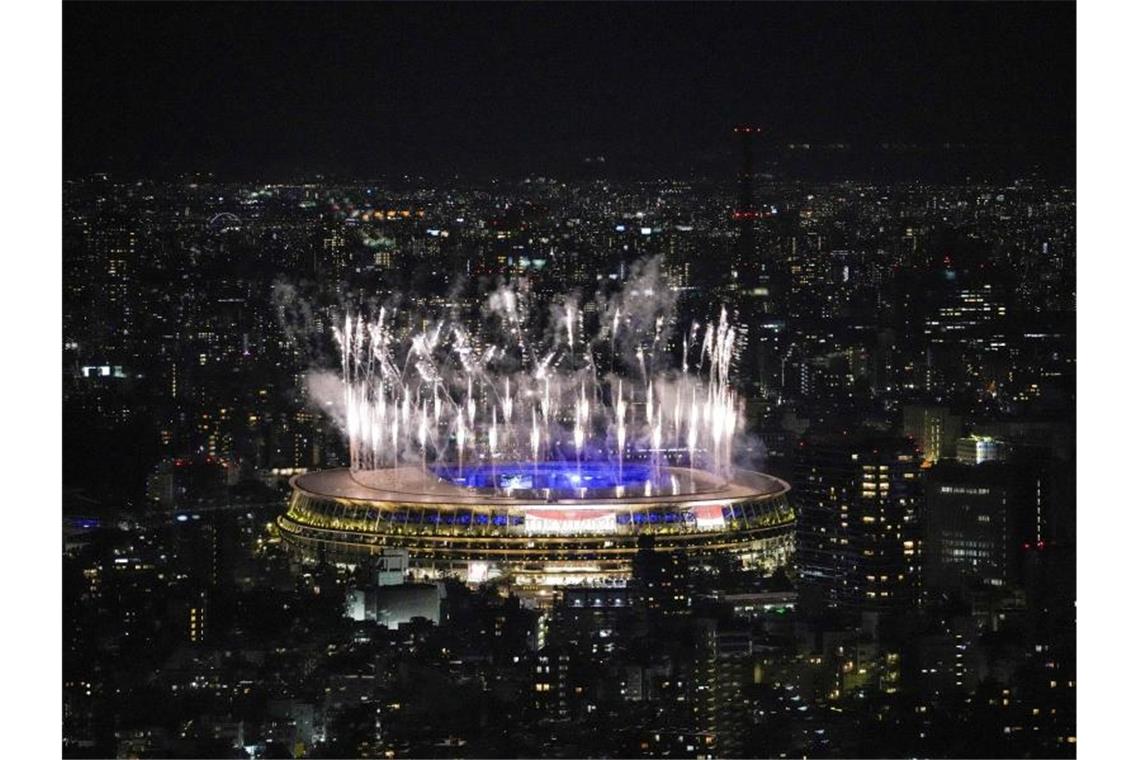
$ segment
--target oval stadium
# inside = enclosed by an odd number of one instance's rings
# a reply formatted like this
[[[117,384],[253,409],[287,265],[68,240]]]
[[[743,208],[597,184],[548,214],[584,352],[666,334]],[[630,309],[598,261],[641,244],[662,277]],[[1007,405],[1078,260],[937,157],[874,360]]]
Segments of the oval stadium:
[[[335,469],[294,476],[289,507],[277,522],[284,539],[304,556],[353,566],[393,548],[407,550],[412,571],[422,578],[453,576],[472,583],[504,576],[515,586],[536,587],[627,579],[638,544],[650,540],[658,551],[682,551],[693,560],[719,553],[733,553],[747,567],[771,570],[785,562],[793,547],[794,514],[787,500],[788,484],[777,477],[739,470],[728,480],[703,470],[632,463],[618,469],[607,463],[525,462],[461,467],[452,465],[408,466],[370,470]]]

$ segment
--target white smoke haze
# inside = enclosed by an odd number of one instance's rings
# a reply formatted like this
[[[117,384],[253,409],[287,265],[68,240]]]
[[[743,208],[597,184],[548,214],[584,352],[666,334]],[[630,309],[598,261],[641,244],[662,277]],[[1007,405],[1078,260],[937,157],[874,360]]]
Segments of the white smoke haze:
[[[348,430],[343,402],[344,397],[341,377],[338,373],[330,370],[311,370],[305,374],[305,390],[310,404],[325,414],[343,431]]]
[[[304,297],[297,285],[278,278],[273,284],[271,296],[278,323],[287,344],[294,351],[303,352],[306,358],[310,358],[311,348],[314,340],[320,340],[314,336],[314,332],[319,329],[314,311],[308,299]]]
[[[743,438],[743,403],[729,383],[737,333],[723,308],[715,309],[703,323],[677,324],[677,293],[665,285],[658,258],[635,264],[624,287],[612,294],[599,293],[588,301],[575,291],[543,301],[517,283],[502,283],[484,298],[478,318],[457,312],[434,314],[403,310],[392,305],[346,308],[332,330],[339,350],[339,373],[326,368],[310,371],[306,385],[311,402],[336,422],[345,435],[352,469],[373,469],[406,464],[536,461],[607,462],[619,468],[633,460],[657,466],[688,466],[730,476],[736,446],[744,442],[754,455],[757,443]],[[300,323],[313,314],[299,307],[295,322]]]

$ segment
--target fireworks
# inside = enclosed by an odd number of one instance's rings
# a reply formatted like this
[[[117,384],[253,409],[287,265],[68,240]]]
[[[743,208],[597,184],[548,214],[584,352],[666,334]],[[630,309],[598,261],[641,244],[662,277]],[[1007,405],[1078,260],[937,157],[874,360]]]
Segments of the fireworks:
[[[605,326],[593,340],[583,333],[582,311],[573,305],[563,306],[548,346],[526,334],[519,295],[502,290],[493,296],[503,323],[494,340],[487,338],[488,324],[473,333],[458,322],[417,317],[398,327],[395,315],[382,308],[373,320],[349,313],[334,333],[341,351],[342,400],[351,469],[379,469],[419,461],[425,469],[435,463],[518,461],[612,462],[620,473],[624,461],[641,460],[655,466],[683,464],[725,474],[732,466],[733,442],[739,429],[740,401],[729,380],[736,333],[723,308],[718,318],[703,325],[694,322],[682,335],[680,369],[657,369],[670,356],[666,348],[669,321],[660,314],[641,321],[640,329],[623,303],[599,323]],[[609,373],[601,375],[595,351],[610,347]],[[630,347],[632,362],[617,362],[618,331],[622,345]],[[637,369],[634,375],[621,373],[624,366]]]

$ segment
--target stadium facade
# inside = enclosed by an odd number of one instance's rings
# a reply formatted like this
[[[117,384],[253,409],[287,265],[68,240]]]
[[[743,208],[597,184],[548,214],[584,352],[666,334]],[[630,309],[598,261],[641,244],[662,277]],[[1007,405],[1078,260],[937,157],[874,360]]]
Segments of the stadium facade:
[[[469,467],[402,467],[373,470],[326,470],[294,476],[289,507],[277,522],[283,538],[304,556],[354,566],[393,548],[408,550],[413,574],[423,578],[455,576],[473,583],[505,575],[516,585],[537,587],[628,578],[640,536],[651,535],[658,550],[685,552],[693,562],[725,551],[739,557],[744,566],[770,570],[787,562],[794,545],[794,513],[787,499],[788,483],[766,474],[737,471],[729,480],[697,469],[631,464],[620,470],[588,464],[523,462]]]

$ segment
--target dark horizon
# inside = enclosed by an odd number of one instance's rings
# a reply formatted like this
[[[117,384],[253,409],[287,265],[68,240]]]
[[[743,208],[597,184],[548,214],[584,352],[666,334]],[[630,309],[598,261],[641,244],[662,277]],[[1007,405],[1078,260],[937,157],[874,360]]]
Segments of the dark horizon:
[[[774,144],[766,170],[803,177],[954,178],[1038,173],[1068,181],[1075,175],[1075,4],[598,4],[351,4],[66,4],[64,10],[64,176],[73,177],[96,172],[161,179],[199,171],[234,180],[291,178],[319,174],[358,178],[407,174],[434,177],[527,176],[634,178],[657,176],[725,176],[733,167],[732,124],[764,123]],[[788,151],[789,144],[812,143],[812,151]]]

